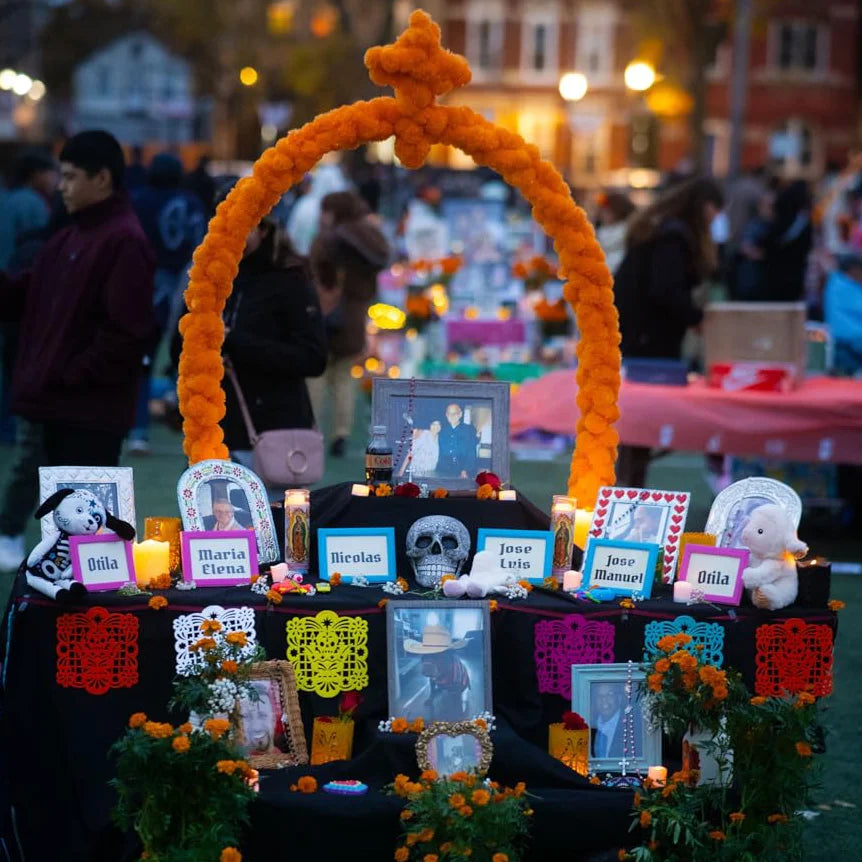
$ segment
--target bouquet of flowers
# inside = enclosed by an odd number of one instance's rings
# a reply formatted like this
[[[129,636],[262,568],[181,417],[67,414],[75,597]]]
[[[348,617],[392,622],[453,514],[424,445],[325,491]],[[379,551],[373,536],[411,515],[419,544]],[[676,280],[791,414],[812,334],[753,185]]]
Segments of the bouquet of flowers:
[[[521,279],[524,283],[525,290],[529,292],[540,290],[548,280],[555,278],[557,274],[557,268],[553,262],[542,256],[536,255],[526,260],[520,260],[515,262],[512,267],[512,275],[516,278]]]

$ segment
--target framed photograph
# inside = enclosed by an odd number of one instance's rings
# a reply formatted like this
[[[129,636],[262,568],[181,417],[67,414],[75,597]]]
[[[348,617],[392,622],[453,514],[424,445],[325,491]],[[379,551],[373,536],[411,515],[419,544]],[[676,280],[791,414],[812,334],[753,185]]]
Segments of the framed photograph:
[[[125,541],[111,533],[69,537],[70,560],[74,579],[82,584],[90,591],[104,591],[118,589],[126,584],[135,582],[134,565],[131,542]]]
[[[192,465],[180,477],[177,488],[178,500],[184,530],[190,532],[211,532],[253,530],[256,538],[258,563],[277,562],[280,558],[280,550],[276,536],[272,513],[264,484],[254,473],[244,466],[228,461],[212,459]]]
[[[474,489],[476,474],[482,470],[495,472],[505,484],[509,479],[509,384],[505,382],[406,380],[375,379],[372,398],[373,424],[386,426],[388,440],[393,450],[393,477],[395,481],[411,481],[454,490]]]
[[[480,528],[477,534],[477,551],[487,550],[491,552],[497,565],[515,575],[518,580],[524,579],[539,585],[551,574],[554,548],[554,533],[550,531],[533,531]]]
[[[654,580],[659,548],[656,544],[630,542],[607,539],[594,539],[589,542],[583,569],[582,588],[599,587],[610,589],[618,596],[623,597],[639,594],[646,598],[650,597]]]
[[[680,538],[684,531],[691,495],[687,492],[605,487],[600,490],[589,533],[589,542],[596,538],[605,538],[630,542],[657,544],[663,549],[663,563],[662,580],[666,583],[672,583],[675,573]]]
[[[60,466],[58,467],[39,467],[40,503],[57,491],[66,488],[88,490],[101,500],[106,510],[119,519],[127,522],[133,526],[136,526],[133,473],[132,468],[111,467]],[[59,535],[51,512],[41,519],[42,538],[54,538]],[[107,533],[113,533],[106,528],[102,529]]]
[[[328,582],[334,573],[338,572],[344,581],[363,576],[369,583],[381,583],[397,579],[394,531],[394,527],[370,527],[366,528],[335,528],[318,530],[318,576]]]
[[[745,549],[721,548],[706,545],[686,544],[680,568],[679,579],[691,583],[694,589],[701,591],[705,599],[713,603],[739,606],[744,588],[742,574],[749,561],[749,551]]]
[[[437,721],[454,722],[470,720],[480,713],[492,710],[490,631],[489,603],[472,601],[390,601],[386,604],[389,702],[389,714],[413,720],[421,716],[427,725]]]
[[[259,697],[256,701],[248,697],[240,698],[235,713],[238,743],[244,751],[251,766],[255,768],[277,768],[309,763],[293,667],[289,661],[277,660],[257,663],[251,667],[251,681]]]
[[[639,683],[643,681],[646,672],[635,667],[630,670],[629,663],[572,665],[572,710],[585,717],[590,727],[590,746],[589,753],[590,769],[596,772],[620,773],[624,753],[627,761],[626,771],[630,773],[638,769],[645,774],[650,765],[661,763],[661,729],[650,724],[648,712]],[[632,682],[630,694],[626,690],[629,677]],[[632,722],[627,731],[626,722]],[[630,705],[631,712],[625,712]]]
[[[418,766],[423,770],[434,769],[441,777],[461,771],[473,772],[482,777],[487,773],[493,754],[493,746],[487,729],[481,728],[472,721],[452,722],[435,722],[421,732],[418,736],[415,747]]]
[[[249,530],[181,532],[181,548],[183,581],[201,586],[247,586],[252,576],[258,574],[258,566],[254,531]]]
[[[758,477],[751,477],[732,484],[717,495],[710,510],[705,531],[717,537],[716,546],[726,548],[740,548],[742,533],[752,512],[761,505],[778,504],[787,510],[797,528],[801,519],[802,505],[799,495],[790,487],[773,479]]]

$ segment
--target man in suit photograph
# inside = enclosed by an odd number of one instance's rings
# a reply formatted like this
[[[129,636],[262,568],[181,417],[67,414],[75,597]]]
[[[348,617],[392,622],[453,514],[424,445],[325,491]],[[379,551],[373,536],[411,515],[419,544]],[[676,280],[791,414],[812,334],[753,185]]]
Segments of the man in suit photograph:
[[[438,439],[439,455],[436,474],[442,477],[450,477],[469,478],[475,476],[477,457],[477,439],[476,429],[471,425],[462,423],[463,411],[457,403],[451,403],[446,407],[445,414],[446,420],[443,424]]]

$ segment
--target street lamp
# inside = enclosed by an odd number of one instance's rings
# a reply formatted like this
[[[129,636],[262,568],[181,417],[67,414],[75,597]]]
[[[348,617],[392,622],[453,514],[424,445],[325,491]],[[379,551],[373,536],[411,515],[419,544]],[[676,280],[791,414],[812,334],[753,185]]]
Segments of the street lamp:
[[[31,100],[38,101],[44,97],[46,93],[46,86],[41,80],[34,80],[27,95],[28,95]]]
[[[633,61],[626,68],[624,74],[625,85],[631,90],[637,92],[643,92],[651,88],[656,80],[656,71],[650,63],[643,61]]]
[[[559,91],[562,98],[568,102],[575,102],[579,101],[586,95],[588,88],[588,81],[585,75],[579,72],[570,72],[563,75],[559,82]]]
[[[0,90],[8,91],[12,89],[15,83],[18,74],[12,69],[8,68],[4,68],[0,73]]]
[[[27,94],[33,85],[33,80],[27,75],[23,73],[16,74],[16,76],[11,89],[17,96],[23,96]]]

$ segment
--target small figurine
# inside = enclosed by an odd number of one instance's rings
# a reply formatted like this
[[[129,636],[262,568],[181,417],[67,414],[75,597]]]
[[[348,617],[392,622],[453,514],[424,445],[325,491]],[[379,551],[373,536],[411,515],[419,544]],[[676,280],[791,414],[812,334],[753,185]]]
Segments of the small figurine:
[[[505,593],[507,588],[517,583],[517,579],[512,573],[502,569],[497,564],[491,551],[479,551],[475,554],[469,575],[464,575],[454,580],[448,580],[443,585],[443,594],[449,598],[457,598],[466,595],[471,598],[482,598],[491,593]]]
[[[129,541],[135,537],[135,529],[129,524],[116,518],[106,511],[100,500],[89,490],[65,488],[57,491],[42,503],[35,513],[37,521],[52,511],[54,522],[59,532],[58,536],[45,538],[35,547],[26,560],[26,578],[28,586],[50,598],[63,602],[81,598],[86,592],[84,585],[73,580],[69,544],[69,536],[94,535],[107,526],[123,539]]]
[[[743,583],[752,593],[752,602],[759,608],[774,610],[788,606],[797,598],[798,580],[795,560],[804,557],[808,550],[807,545],[798,539],[791,517],[781,505],[769,504],[758,507],[752,512],[742,534],[742,546],[750,550],[749,566],[743,571]]]

